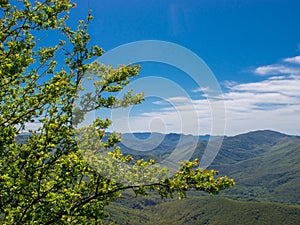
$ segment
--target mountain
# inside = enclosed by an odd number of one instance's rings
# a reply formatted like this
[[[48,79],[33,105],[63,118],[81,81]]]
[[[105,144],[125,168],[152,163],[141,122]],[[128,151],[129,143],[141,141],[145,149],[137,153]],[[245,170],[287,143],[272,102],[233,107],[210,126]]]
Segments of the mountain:
[[[209,168],[213,168],[219,170],[221,174],[227,175],[235,179],[236,185],[233,189],[222,192],[222,195],[236,199],[251,201],[268,201],[289,204],[300,204],[300,137],[296,136],[292,136],[269,130],[251,132],[230,137],[224,137],[221,147],[215,159]],[[120,144],[122,151],[138,158],[153,158],[158,162],[170,155],[175,148],[178,148],[178,143],[180,139],[181,147],[187,149],[195,149],[192,143],[196,140],[196,149],[191,158],[197,158],[201,159],[204,151],[209,141],[202,137],[194,137],[189,135],[175,134],[152,134],[144,133],[133,134],[134,136],[125,133],[125,144]],[[133,150],[129,147],[135,148],[136,143],[140,148]],[[212,144],[218,137],[213,136]],[[143,149],[150,149],[148,152]]]
[[[222,146],[214,162],[214,165],[225,164],[231,164],[239,162],[253,158],[261,155],[269,151],[270,147],[277,145],[280,140],[284,138],[291,138],[294,136],[289,136],[278,132],[266,130],[267,131],[256,131],[238,135],[231,137],[225,137],[223,141]]]
[[[119,144],[123,153],[132,155],[136,158],[153,159],[158,162],[166,158],[171,154],[178,154],[174,157],[180,159],[182,158],[185,159],[184,154],[188,152],[191,154],[188,158],[190,158],[196,147],[197,143],[202,141],[207,142],[210,138],[213,139],[218,137],[212,137],[208,135],[198,136],[188,135],[173,133],[166,134],[156,133],[134,133],[130,134],[126,133],[122,135],[122,140]],[[180,151],[174,151],[175,149]]]
[[[25,144],[27,140],[27,138],[28,138],[32,135],[29,133],[20,133],[22,134],[18,134],[16,137],[16,143],[21,144]]]
[[[255,201],[268,201],[285,203],[290,204],[300,204],[300,138],[296,136],[291,136],[269,131],[258,131],[225,139],[223,145],[216,159],[210,166],[235,179],[236,185],[231,191],[225,191],[226,194],[239,199],[244,198]]]
[[[208,197],[205,193],[189,192],[186,200],[160,200],[154,195],[142,198],[126,197],[108,207],[108,213],[112,216],[107,220],[116,224],[162,224],[166,225],[187,224],[214,224],[218,225],[227,224],[298,224],[300,220],[300,137],[292,136],[269,130],[251,132],[230,137],[225,137],[217,156],[209,168],[219,169],[221,175],[227,175],[235,179],[236,185],[231,189],[223,191],[218,196]],[[155,158],[167,157],[177,144],[180,138],[185,138],[185,135],[171,134],[164,136],[163,142],[148,152]],[[209,139],[198,138],[196,150],[191,158],[201,158]],[[123,146],[124,150],[140,156],[145,156]],[[146,139],[150,137],[143,134],[137,134]],[[146,147],[140,142],[140,148]],[[146,144],[151,147],[151,141]]]

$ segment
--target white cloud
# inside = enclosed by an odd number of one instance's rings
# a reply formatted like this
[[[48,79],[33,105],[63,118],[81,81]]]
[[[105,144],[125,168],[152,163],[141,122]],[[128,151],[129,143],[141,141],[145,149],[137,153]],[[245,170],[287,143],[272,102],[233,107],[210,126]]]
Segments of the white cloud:
[[[162,101],[155,101],[151,103],[154,103],[152,104],[159,105],[164,105],[166,103]]]
[[[165,98],[164,101],[158,101],[153,103],[160,106],[157,110],[153,110],[136,115],[133,115],[129,118],[122,117],[113,123],[119,126],[121,132],[143,131],[162,132],[168,133],[173,132],[191,134],[212,134],[212,129],[213,119],[217,120],[221,118],[211,116],[219,114],[215,112],[218,108],[211,107],[219,104],[224,103],[226,111],[226,126],[225,135],[232,135],[258,129],[270,129],[292,134],[300,134],[300,68],[292,67],[288,63],[290,58],[287,58],[282,61],[288,64],[276,64],[258,67],[255,71],[256,74],[269,76],[264,79],[256,82],[238,83],[235,81],[226,81],[222,83],[226,88],[222,96],[207,99],[202,97],[209,95],[209,91],[198,99],[192,99],[188,96],[181,96]],[[193,92],[207,91],[199,88],[190,91]]]
[[[22,132],[29,132],[29,130],[38,130],[41,126],[42,128],[42,123],[38,122],[30,122],[26,123],[24,131],[23,129]]]
[[[294,134],[299,134],[300,130],[298,124],[300,124],[300,76],[279,76],[275,79],[272,77],[259,82],[241,83],[231,83],[227,90],[223,95],[223,100],[226,110],[226,128],[225,135],[231,135],[246,132],[250,130],[267,129],[277,130],[282,132]],[[118,127],[122,127],[121,132],[141,131],[163,132],[168,133],[173,132],[191,134],[210,134],[212,129],[212,122],[213,122],[211,105],[220,101],[203,99],[193,100],[179,96],[164,100],[172,104],[161,105],[161,108],[155,111],[147,112],[127,118],[119,118],[119,120],[114,122]]]
[[[184,103],[189,101],[192,100],[185,96],[178,96],[180,97],[175,97],[167,98],[167,100],[165,101],[172,103]]]
[[[165,105],[169,104],[173,105],[177,105],[180,104],[178,105],[184,104],[191,101],[191,99],[185,96],[176,96],[178,97],[173,97],[167,98],[162,101],[156,101],[152,102],[153,104],[158,105]]]
[[[292,75],[284,76],[271,77],[263,81],[239,84],[232,85],[227,93],[224,94],[227,113],[227,132],[234,134],[244,132],[248,130],[267,129],[271,129],[293,134],[299,134],[300,130],[298,125],[300,122],[300,76]]]
[[[231,87],[232,92],[233,91],[241,91],[253,93],[276,93],[285,96],[293,96],[300,97],[300,76],[288,76],[284,77],[278,77],[275,79],[272,77],[266,80],[259,82],[248,83],[242,84],[238,84]]]
[[[262,66],[255,69],[254,72],[259,75],[274,75],[291,74],[299,74],[300,72],[300,70],[296,68],[292,68],[284,65],[279,65],[276,64],[272,65]]]
[[[286,62],[300,64],[300,56],[294,56],[296,57],[291,57],[283,59],[284,62]]]
[[[212,90],[208,87],[198,87],[198,88],[191,90],[191,91],[195,93],[204,92],[204,93],[207,92],[211,92]]]
[[[203,89],[200,87],[197,88],[192,90],[191,91],[195,93],[203,92]]]

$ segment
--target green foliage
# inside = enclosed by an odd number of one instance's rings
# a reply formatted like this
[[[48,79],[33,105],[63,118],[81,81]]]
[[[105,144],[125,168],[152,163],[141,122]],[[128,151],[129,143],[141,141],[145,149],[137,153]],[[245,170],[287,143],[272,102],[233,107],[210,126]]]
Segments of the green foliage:
[[[132,78],[138,74],[139,67],[134,65],[120,67],[115,69],[109,66],[105,67],[97,63],[87,64],[88,60],[95,56],[101,56],[103,50],[96,46],[89,46],[88,24],[93,17],[89,14],[75,29],[67,25],[69,11],[76,5],[67,0],[44,0],[44,2],[23,0],[18,2],[6,0],[0,2],[1,9],[0,32],[0,102],[0,216],[2,224],[100,224],[105,216],[104,207],[121,195],[123,190],[132,189],[137,194],[145,195],[149,189],[155,190],[163,197],[172,197],[175,192],[184,197],[187,190],[194,189],[214,193],[234,185],[233,180],[226,177],[214,177],[218,172],[211,170],[193,169],[198,161],[183,163],[181,169],[171,178],[163,179],[151,184],[128,185],[116,182],[104,176],[92,166],[85,156],[90,151],[96,151],[102,148],[109,149],[111,158],[124,162],[131,161],[131,157],[123,156],[116,144],[119,140],[118,134],[105,134],[105,130],[110,124],[110,120],[98,118],[91,126],[82,129],[92,129],[91,136],[83,140],[87,141],[92,140],[92,146],[84,142],[78,145],[74,137],[79,138],[74,127],[83,120],[84,114],[95,109],[121,107],[141,103],[143,94],[134,94],[131,90],[121,99],[117,99],[114,94],[124,88]],[[85,75],[99,77],[100,81],[95,84],[95,96],[88,93],[81,98],[79,108],[74,107],[78,90]],[[41,122],[40,128],[35,131],[30,131],[31,135],[25,143],[16,143],[16,137],[26,126],[29,122]],[[46,33],[57,34],[56,44],[48,45],[40,37]],[[155,162],[139,160],[133,164],[146,170]],[[61,56],[64,63],[58,60]]]

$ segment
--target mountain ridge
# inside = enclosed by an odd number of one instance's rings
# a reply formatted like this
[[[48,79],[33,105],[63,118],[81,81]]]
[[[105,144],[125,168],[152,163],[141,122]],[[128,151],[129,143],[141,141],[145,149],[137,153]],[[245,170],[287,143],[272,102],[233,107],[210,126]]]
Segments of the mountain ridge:
[[[287,204],[300,204],[300,197],[298,191],[300,194],[300,137],[295,135],[289,135],[270,130],[259,130],[233,136],[228,136],[224,137],[222,144],[216,157],[208,169],[215,169],[220,171],[220,173],[226,175],[235,179],[236,185],[233,189],[224,191],[224,195],[228,197],[240,200],[253,201],[266,201],[277,202]],[[140,152],[141,151],[131,151],[121,144],[121,150],[132,155],[137,158],[141,157],[146,159],[153,158],[158,162],[163,158],[168,157],[176,146],[178,139],[186,136],[177,134],[177,135],[172,134],[170,137],[166,135],[161,144],[157,146],[152,150]],[[197,158],[201,159],[204,151],[208,143],[208,140],[198,140],[196,149],[190,160]]]
[[[153,132],[146,131],[144,132],[132,132],[130,133],[126,132],[121,134],[124,135],[146,135],[150,136],[151,134],[170,135],[182,135],[187,136],[206,137],[232,137],[246,135],[264,133],[266,133],[274,135],[283,136],[292,136],[299,137],[300,139],[300,134],[298,135],[292,134],[288,134],[283,132],[277,131],[270,129],[257,129],[259,130],[255,130],[247,131],[232,135],[214,135],[206,134],[200,135],[186,134],[174,132],[167,133]]]

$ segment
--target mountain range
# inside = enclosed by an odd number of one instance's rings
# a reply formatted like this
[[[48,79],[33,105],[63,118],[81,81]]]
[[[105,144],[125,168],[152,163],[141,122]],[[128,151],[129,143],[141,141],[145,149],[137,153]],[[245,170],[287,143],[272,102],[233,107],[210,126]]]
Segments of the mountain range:
[[[234,188],[223,193],[237,199],[242,199],[254,201],[269,201],[290,204],[300,204],[300,137],[288,135],[273,131],[268,130],[251,132],[230,137],[224,137],[221,147],[213,162],[208,168],[218,169],[220,173],[234,178],[236,183]],[[124,142],[121,142],[120,147],[125,154],[131,154],[138,158],[142,157],[146,159],[153,158],[159,162],[170,155],[178,145],[179,139],[185,149],[189,148],[189,140],[193,141],[197,139],[196,147],[191,157],[201,159],[210,137],[209,136],[191,137],[190,135],[174,134],[162,134],[137,133],[133,134],[123,134]],[[220,137],[212,137],[211,143],[218,139]],[[194,142],[190,147],[194,148]],[[136,148],[133,151],[130,147]],[[138,145],[138,150],[135,146]]]
[[[213,162],[208,168],[219,170],[220,174],[234,178],[236,184],[232,189],[226,190],[214,197],[210,197],[203,193],[189,192],[186,200],[171,200],[163,201],[153,195],[144,199],[134,198],[130,195],[110,206],[108,210],[111,216],[109,222],[113,221],[117,224],[241,224],[299,224],[300,218],[300,137],[285,134],[269,130],[261,130],[224,138],[221,147]],[[196,147],[191,159],[196,158],[201,159],[210,138],[217,140],[219,137],[201,136],[192,138],[188,135],[176,134],[162,134],[136,133],[134,134],[124,134],[125,142],[120,144],[122,151],[136,157],[153,158],[159,162],[170,155],[178,143],[180,139],[193,140],[197,139]],[[132,150],[129,146],[135,146],[135,142],[139,145],[138,149]],[[183,141],[188,149],[189,141]],[[151,143],[160,141],[159,145]]]

